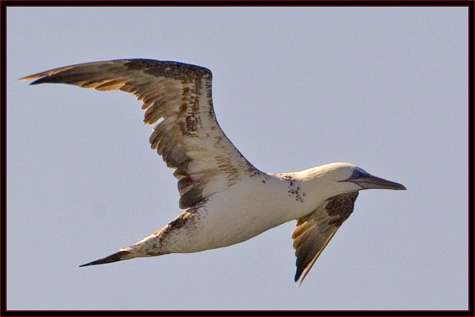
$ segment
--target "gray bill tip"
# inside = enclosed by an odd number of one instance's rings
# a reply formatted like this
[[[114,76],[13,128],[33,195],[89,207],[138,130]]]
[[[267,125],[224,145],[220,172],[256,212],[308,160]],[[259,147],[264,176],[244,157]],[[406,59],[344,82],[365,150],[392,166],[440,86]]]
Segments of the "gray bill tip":
[[[406,190],[405,186],[399,183],[394,182],[384,179],[371,175],[368,174],[358,179],[352,180],[351,181],[359,185],[365,189],[379,189],[400,190]]]

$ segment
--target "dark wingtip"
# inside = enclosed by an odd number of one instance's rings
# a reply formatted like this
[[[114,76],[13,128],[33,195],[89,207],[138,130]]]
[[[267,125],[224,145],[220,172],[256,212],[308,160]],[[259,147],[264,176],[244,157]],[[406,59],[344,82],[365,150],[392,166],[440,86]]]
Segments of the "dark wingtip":
[[[61,83],[61,81],[59,80],[55,80],[55,77],[53,76],[44,76],[46,77],[42,77],[38,79],[37,79],[30,83],[30,85],[35,85],[45,83]]]
[[[83,267],[93,265],[105,264],[119,261],[127,259],[129,258],[125,256],[131,252],[125,251],[120,251],[118,252],[103,258],[84,264],[78,266],[81,267]]]
[[[35,85],[43,83],[39,80],[36,80],[32,82],[28,85]]]
[[[44,82],[48,82],[42,79],[44,78],[40,78],[35,80],[32,82],[28,84],[31,85],[35,85],[43,83]],[[38,77],[34,77],[34,75],[32,76],[30,76],[17,79],[19,81],[28,81],[33,79]]]
[[[32,82],[28,84],[30,85],[35,85],[45,83],[68,83],[63,81],[65,79],[57,75],[48,75],[44,73],[45,74],[37,74],[17,79],[20,81],[26,81],[35,80]]]
[[[299,279],[302,272],[297,271],[294,278],[294,282],[297,282]]]

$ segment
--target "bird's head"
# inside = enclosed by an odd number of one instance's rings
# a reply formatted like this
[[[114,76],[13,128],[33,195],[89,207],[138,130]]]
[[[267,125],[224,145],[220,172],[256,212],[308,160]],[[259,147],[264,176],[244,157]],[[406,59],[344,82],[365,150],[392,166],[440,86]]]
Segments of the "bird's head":
[[[319,185],[324,185],[326,189],[320,188],[320,190],[328,191],[327,195],[335,195],[367,189],[381,189],[406,190],[405,186],[401,184],[380,178],[372,175],[360,168],[350,163],[335,162],[319,166],[314,169],[311,178],[313,178],[317,181]]]

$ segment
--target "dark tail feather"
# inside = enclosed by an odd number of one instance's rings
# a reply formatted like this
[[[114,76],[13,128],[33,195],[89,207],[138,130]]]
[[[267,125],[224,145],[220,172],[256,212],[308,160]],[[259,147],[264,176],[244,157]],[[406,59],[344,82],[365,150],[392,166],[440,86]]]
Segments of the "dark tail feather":
[[[103,258],[78,266],[81,267],[93,265],[104,264],[120,261],[132,258],[127,256],[131,253],[128,251],[120,251],[118,252]]]

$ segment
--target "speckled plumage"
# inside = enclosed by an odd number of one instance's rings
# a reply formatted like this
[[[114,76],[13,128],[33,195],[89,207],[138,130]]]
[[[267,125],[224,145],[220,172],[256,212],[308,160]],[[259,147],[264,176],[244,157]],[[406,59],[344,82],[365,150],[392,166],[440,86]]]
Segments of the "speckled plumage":
[[[299,220],[292,236],[297,258],[297,272],[295,280],[303,280],[336,231],[351,213],[359,190],[372,188],[395,189],[406,189],[402,185],[378,178],[349,163],[330,163],[298,172],[274,174],[261,172],[251,165],[232,144],[220,128],[216,120],[212,102],[211,73],[207,68],[182,63],[139,59],[86,63],[59,68],[26,77],[21,80],[37,79],[31,84],[50,83],[62,83],[105,91],[119,90],[133,94],[143,103],[144,124],[156,124],[150,138],[151,147],[162,156],[167,166],[174,169],[180,196],[179,207],[187,210],[168,224],[140,241],[109,256],[81,266],[109,263],[139,257],[195,252],[232,245],[249,239],[265,231],[291,220]]]

